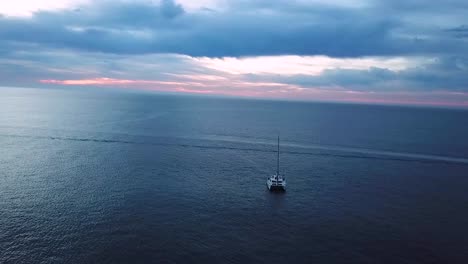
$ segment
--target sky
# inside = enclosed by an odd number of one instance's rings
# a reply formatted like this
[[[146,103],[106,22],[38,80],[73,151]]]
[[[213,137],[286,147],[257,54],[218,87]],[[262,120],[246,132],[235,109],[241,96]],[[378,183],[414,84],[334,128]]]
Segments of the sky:
[[[199,1],[181,0],[111,0],[17,0],[0,2],[0,87],[17,87],[79,89],[90,87],[109,89],[126,89],[189,94],[202,94],[289,100],[323,101],[468,107],[468,0],[394,0],[390,1],[368,0],[203,0]]]

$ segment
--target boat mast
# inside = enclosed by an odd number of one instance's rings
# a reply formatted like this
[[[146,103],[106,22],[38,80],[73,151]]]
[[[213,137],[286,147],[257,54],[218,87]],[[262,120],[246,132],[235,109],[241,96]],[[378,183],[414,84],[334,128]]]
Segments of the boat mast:
[[[280,140],[278,135],[278,139],[277,154],[277,177],[279,177],[279,167],[280,151],[279,146]]]

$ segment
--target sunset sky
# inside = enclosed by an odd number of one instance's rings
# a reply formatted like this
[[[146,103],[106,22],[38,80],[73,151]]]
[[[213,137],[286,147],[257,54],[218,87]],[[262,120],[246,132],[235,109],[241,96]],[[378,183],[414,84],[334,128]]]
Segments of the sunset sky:
[[[405,104],[468,107],[468,0],[429,1],[423,0],[396,0],[388,1],[366,0],[335,0],[329,1],[307,0],[255,0],[151,1],[29,0],[0,1],[0,87],[16,87],[80,89],[86,87],[118,88],[167,92],[297,100]]]

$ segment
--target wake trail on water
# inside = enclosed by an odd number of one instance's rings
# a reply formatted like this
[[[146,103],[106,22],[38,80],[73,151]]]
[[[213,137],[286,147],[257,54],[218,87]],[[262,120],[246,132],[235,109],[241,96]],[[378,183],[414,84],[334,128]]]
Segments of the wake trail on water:
[[[468,164],[468,159],[445,156],[424,154],[370,149],[322,145],[289,143],[282,143],[281,154],[297,155],[324,156],[346,158],[377,160],[387,160],[407,162],[440,163],[447,163]],[[173,140],[184,139],[198,140],[218,143],[217,145],[180,143],[174,142],[164,142],[144,141],[117,139],[73,137],[61,136],[22,135],[16,134],[0,134],[0,137],[21,138],[26,138],[63,141],[86,142],[104,143],[125,144],[160,146],[168,146],[186,148],[211,149],[241,151],[245,151],[269,153],[276,153],[276,148],[270,148],[274,143],[266,141],[258,143],[249,140],[219,139],[210,139],[206,137],[193,138],[183,137],[172,137]],[[231,146],[219,144],[219,143],[233,143],[248,144],[258,146],[263,146],[263,148],[257,147],[241,147],[233,145]],[[326,152],[310,152],[312,151],[328,151]],[[251,164],[257,167],[258,164]],[[157,139],[156,136],[151,138]]]

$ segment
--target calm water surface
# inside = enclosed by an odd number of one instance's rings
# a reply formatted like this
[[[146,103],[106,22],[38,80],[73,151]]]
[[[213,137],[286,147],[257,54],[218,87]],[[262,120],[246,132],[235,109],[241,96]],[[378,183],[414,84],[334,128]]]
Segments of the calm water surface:
[[[277,102],[176,96],[100,91],[0,88],[0,263],[184,263],[188,262],[261,263],[468,263],[468,111],[459,110],[332,104]],[[275,137],[280,132],[282,140],[282,170],[288,179],[288,192],[279,194],[266,191],[266,178],[275,171]]]

